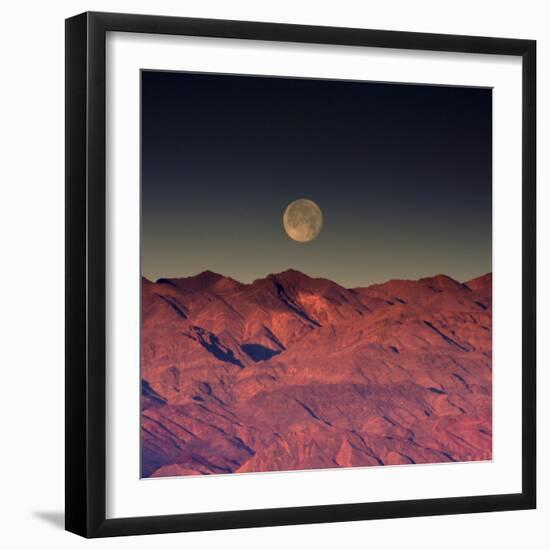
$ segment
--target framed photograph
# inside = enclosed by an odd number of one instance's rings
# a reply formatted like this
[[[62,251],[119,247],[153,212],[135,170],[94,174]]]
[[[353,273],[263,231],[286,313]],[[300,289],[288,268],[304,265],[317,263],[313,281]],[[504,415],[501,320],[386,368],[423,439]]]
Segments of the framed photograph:
[[[535,507],[535,99],[536,45],[528,40],[87,12],[66,20],[66,322],[66,529],[83,536],[95,537],[527,509]]]

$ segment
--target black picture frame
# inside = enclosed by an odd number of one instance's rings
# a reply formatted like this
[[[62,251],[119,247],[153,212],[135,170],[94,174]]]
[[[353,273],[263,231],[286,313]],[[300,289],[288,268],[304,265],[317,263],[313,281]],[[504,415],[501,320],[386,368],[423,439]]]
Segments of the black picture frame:
[[[89,12],[66,19],[66,530],[85,537],[97,537],[331,522],[529,509],[536,507],[536,136],[536,41],[527,40],[248,22]],[[254,510],[106,519],[106,411],[106,301],[106,177],[105,44],[108,31],[359,46],[520,56],[523,69],[522,174],[523,253],[522,370],[522,492],[511,494]]]

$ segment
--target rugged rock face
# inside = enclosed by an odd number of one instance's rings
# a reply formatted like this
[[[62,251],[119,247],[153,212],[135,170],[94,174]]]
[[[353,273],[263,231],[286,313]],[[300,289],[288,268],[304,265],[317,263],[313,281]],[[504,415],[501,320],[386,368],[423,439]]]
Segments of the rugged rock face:
[[[329,280],[312,278],[291,270],[246,285],[209,271],[185,279],[142,280],[142,476],[167,476],[484,460],[491,459],[492,443],[491,397],[492,393],[492,274],[462,284],[444,275],[413,281],[396,280],[366,288],[346,289]]]

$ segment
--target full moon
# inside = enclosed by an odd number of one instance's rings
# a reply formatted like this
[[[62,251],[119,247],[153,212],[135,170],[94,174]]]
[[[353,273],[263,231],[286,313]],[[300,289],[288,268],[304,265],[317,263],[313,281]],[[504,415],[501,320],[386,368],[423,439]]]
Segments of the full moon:
[[[311,241],[317,237],[321,230],[323,223],[323,217],[322,212],[318,205],[312,200],[301,198],[290,203],[284,212],[283,221],[284,228],[289,237],[294,240],[303,243]]]

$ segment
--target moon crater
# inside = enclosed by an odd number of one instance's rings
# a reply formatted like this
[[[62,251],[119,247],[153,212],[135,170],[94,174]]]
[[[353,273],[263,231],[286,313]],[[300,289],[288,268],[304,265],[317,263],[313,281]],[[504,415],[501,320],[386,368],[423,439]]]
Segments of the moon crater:
[[[311,241],[316,238],[322,229],[323,221],[323,217],[322,212],[318,205],[312,200],[301,198],[290,203],[285,210],[283,218],[283,225],[286,232],[291,239],[303,243]]]

